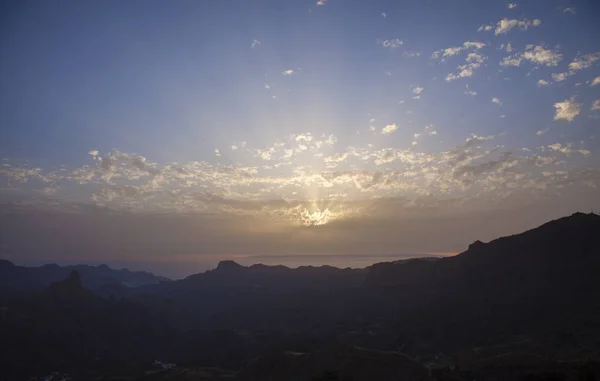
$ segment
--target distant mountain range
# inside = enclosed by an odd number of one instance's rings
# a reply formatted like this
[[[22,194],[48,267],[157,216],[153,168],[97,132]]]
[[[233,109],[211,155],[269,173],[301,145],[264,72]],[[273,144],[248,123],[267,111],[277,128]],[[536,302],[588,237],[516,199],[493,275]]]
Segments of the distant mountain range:
[[[54,264],[50,264],[37,267],[30,267],[18,266],[7,260],[0,259],[0,288],[5,287],[21,290],[32,290],[45,288],[55,282],[65,279],[72,271],[76,271],[81,275],[82,281],[84,286],[93,290],[99,290],[107,286],[116,286],[135,287],[152,284],[157,284],[170,281],[169,279],[146,272],[140,271],[131,271],[127,269],[116,270],[111,268],[106,265],[92,266],[87,265],[61,266]]]
[[[600,374],[600,215],[576,213],[526,232],[485,243],[477,241],[459,255],[442,259],[428,258],[376,264],[365,269],[341,269],[330,267],[243,266],[231,261],[223,261],[213,270],[170,283],[150,274],[117,278],[121,272],[101,267],[64,268],[63,279],[42,289],[38,286],[49,282],[48,270],[19,268],[7,262],[0,262],[0,280],[5,287],[0,290],[0,367],[9,379],[23,379],[55,371],[72,374],[77,380],[104,377],[127,377],[142,380],[216,380],[225,377],[239,381],[278,380],[522,380],[597,380]],[[1,274],[15,274],[19,271],[26,275],[25,286],[16,287]],[[95,278],[84,271],[111,271]],[[114,279],[112,288],[97,279]],[[156,364],[170,364],[169,368],[157,368]],[[128,287],[133,278],[137,287]],[[35,274],[44,274],[42,281]]]

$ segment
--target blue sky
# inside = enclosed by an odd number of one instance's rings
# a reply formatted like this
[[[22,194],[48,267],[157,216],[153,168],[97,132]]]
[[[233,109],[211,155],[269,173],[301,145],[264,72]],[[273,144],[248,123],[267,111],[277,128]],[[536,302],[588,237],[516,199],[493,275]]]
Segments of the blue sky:
[[[186,261],[204,261],[235,255],[344,255],[346,246],[320,240],[325,233],[341,241],[357,234],[365,239],[356,245],[364,255],[461,251],[469,239],[491,238],[563,213],[594,207],[599,201],[594,191],[600,183],[600,25],[600,5],[593,1],[365,1],[252,1],[4,2],[0,14],[1,178],[2,225],[18,230],[2,254],[16,260],[46,259],[35,246],[25,250],[19,241],[34,224],[26,221],[17,229],[10,218],[17,204],[21,213],[34,216],[44,209],[61,216],[76,212],[93,225],[98,210],[149,216],[161,221],[165,214],[180,216],[192,214],[199,223],[214,215],[227,221],[222,242],[189,241],[183,248],[167,247],[154,260],[169,258],[169,250],[186,253]],[[404,222],[414,227],[437,216],[506,216],[522,222],[487,226],[464,236],[442,233],[436,245],[425,244],[419,231],[403,245],[392,231],[373,243],[368,226]],[[124,246],[110,246],[111,254],[93,254],[81,260],[147,259],[146,247],[131,236]],[[291,231],[320,244],[300,243],[281,252],[263,243],[267,236],[280,240]],[[265,225],[244,248],[229,248],[224,242],[240,240],[257,221]],[[55,239],[48,259],[78,260],[75,254],[63,255],[66,243]],[[524,205],[533,208],[529,214],[507,213]]]

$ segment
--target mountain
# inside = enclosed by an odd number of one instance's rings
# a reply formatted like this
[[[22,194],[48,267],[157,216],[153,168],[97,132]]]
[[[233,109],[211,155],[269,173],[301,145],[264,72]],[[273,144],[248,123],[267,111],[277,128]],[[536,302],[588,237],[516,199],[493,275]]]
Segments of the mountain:
[[[50,264],[37,267],[30,267],[18,266],[7,260],[0,260],[0,288],[6,288],[18,290],[29,290],[42,289],[67,277],[72,271],[76,271],[80,274],[84,286],[98,292],[104,288],[135,287],[151,284],[158,284],[162,282],[169,282],[168,278],[157,276],[148,272],[138,271],[131,271],[127,269],[115,270],[105,265],[93,266],[84,265],[66,266],[59,266],[55,264]]]
[[[71,272],[45,289],[0,296],[0,369],[14,379],[63,371],[82,379],[117,377],[145,380],[231,379],[241,381],[264,380],[443,380],[592,380],[600,378],[600,247],[600,216],[577,213],[516,235],[500,238],[487,243],[476,241],[460,255],[440,259],[429,258],[376,264],[365,269],[341,269],[330,267],[243,266],[232,261],[222,261],[215,269],[180,280],[133,287],[118,286],[119,297],[105,299],[90,291],[83,274]],[[11,273],[20,267],[2,260],[0,272]],[[156,369],[155,361],[177,365]]]
[[[170,348],[170,341],[177,338],[177,331],[164,312],[133,302],[109,301],[96,295],[84,287],[80,274],[73,270],[66,279],[52,284],[46,289],[6,299],[0,301],[1,314],[0,319],[0,368],[3,379],[25,379],[29,376],[48,374],[54,371],[64,372],[82,378],[85,373],[102,374],[116,370],[137,369],[153,357],[163,356]]]

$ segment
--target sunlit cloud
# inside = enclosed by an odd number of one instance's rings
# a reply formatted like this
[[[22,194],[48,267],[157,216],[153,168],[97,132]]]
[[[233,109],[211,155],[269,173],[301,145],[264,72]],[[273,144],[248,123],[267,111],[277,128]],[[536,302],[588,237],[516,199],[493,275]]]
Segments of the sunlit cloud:
[[[595,100],[593,103],[591,108],[589,109],[592,111],[600,110],[600,98],[599,100]]]
[[[282,72],[282,74],[286,76],[290,76],[295,74],[296,73],[293,69],[289,69]]]
[[[596,52],[598,53],[587,54],[577,57],[574,61],[569,64],[569,69],[573,71],[577,71],[589,68],[596,62],[600,60],[600,52]]]
[[[600,76],[596,77],[592,80],[590,87],[591,86],[595,86],[600,84]]]
[[[554,120],[564,120],[568,122],[572,122],[576,116],[580,113],[581,109],[581,105],[575,102],[575,97],[570,97],[572,98],[559,102],[555,103],[554,106],[556,108],[556,112]]]
[[[532,27],[536,27],[541,25],[541,20],[537,19],[532,20],[523,19],[525,20],[509,19],[506,18],[499,21],[498,22],[495,29],[495,35],[506,34],[514,28],[518,28],[521,30],[526,30]]]
[[[528,45],[523,53],[504,57],[500,64],[502,66],[519,66],[523,60],[528,61],[545,66],[557,66],[562,59],[562,55],[556,51],[539,46]]]
[[[495,97],[491,99],[492,103],[499,104],[497,105],[502,105],[502,103],[499,98]]]
[[[390,124],[389,124],[384,127],[381,132],[383,134],[390,134],[394,132],[398,129],[397,125],[394,123]]]

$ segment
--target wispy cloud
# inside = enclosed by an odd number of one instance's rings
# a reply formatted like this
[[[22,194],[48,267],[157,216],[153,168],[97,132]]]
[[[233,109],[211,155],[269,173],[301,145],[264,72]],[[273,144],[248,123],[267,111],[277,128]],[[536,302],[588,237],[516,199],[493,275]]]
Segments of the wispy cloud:
[[[397,39],[385,40],[379,40],[376,42],[386,48],[393,49],[395,49],[403,45],[403,41],[399,39],[395,38]]]
[[[502,103],[499,98],[495,97],[491,99],[492,103],[499,104],[497,105],[502,105]]]
[[[587,54],[577,57],[574,61],[569,64],[569,69],[573,71],[577,71],[589,68],[596,62],[600,60],[600,52],[595,53]]]
[[[506,34],[514,28],[518,28],[521,30],[526,30],[532,27],[536,27],[541,25],[541,20],[537,19],[531,20],[523,19],[525,20],[509,19],[503,18],[505,19],[500,20],[496,25],[495,31],[495,35]]]
[[[595,86],[600,84],[600,76],[596,77],[592,80],[590,87],[591,86]]]
[[[539,87],[544,86],[548,86],[550,83],[548,81],[541,79],[539,81],[538,79],[537,86]]]
[[[251,44],[251,49],[254,49],[260,45],[262,43],[258,40],[254,39]]]
[[[507,5],[508,9],[515,9],[517,6],[517,4],[515,3],[510,3]]]
[[[446,76],[445,81],[452,81],[461,78],[468,77],[472,76],[475,70],[481,67],[481,66],[486,59],[487,58],[482,56],[477,53],[469,53],[466,59],[466,64],[457,67],[458,71],[457,73],[451,73]]]
[[[600,110],[600,98],[599,100],[595,100],[593,103],[591,108],[589,109],[592,111]]]
[[[512,66],[520,66],[523,60],[545,66],[557,66],[560,61],[562,61],[562,55],[556,51],[539,45],[538,46],[528,45],[523,53],[504,57],[500,64],[500,65],[505,67]]]
[[[290,76],[295,74],[296,73],[293,69],[289,69],[282,72],[282,74],[286,76]]]

